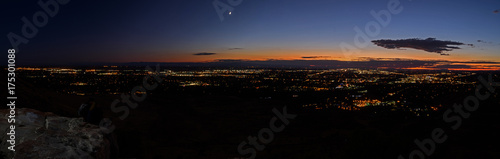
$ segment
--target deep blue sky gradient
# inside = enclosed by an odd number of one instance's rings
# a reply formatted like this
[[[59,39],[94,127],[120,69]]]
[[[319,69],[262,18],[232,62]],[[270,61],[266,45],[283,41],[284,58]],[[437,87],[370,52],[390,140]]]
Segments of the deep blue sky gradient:
[[[205,58],[217,58],[221,59],[238,58],[237,53],[241,52],[241,58],[265,57],[276,52],[272,50],[305,50],[301,55],[317,55],[319,49],[323,55],[336,57],[343,56],[338,45],[342,42],[352,44],[355,36],[354,26],[364,27],[368,22],[376,20],[368,12],[387,9],[388,0],[366,0],[362,1],[334,0],[270,0],[266,1],[256,0],[244,0],[231,14],[225,13],[225,20],[221,22],[210,0],[182,0],[164,1],[160,0],[142,1],[123,0],[119,1],[99,1],[95,0],[83,1],[72,0],[69,4],[60,7],[59,13],[47,23],[28,44],[21,44],[18,57],[23,64],[49,64],[53,63],[64,64],[92,62],[177,61],[199,61],[201,57],[193,57],[193,53],[210,52],[219,54]],[[461,42],[474,45],[477,47],[460,46],[464,49],[449,52],[452,57],[443,57],[435,54],[412,50],[396,55],[394,50],[389,50],[372,45],[361,49],[362,53],[355,56],[387,56],[378,52],[390,51],[391,57],[401,55],[408,58],[424,56],[435,59],[444,58],[453,59],[455,51],[457,59],[500,61],[500,15],[492,12],[500,7],[500,1],[490,0],[401,0],[401,6],[405,9],[399,14],[393,16],[388,26],[383,28],[378,36],[370,39],[434,38]],[[41,10],[36,1],[20,0],[3,1],[2,45],[6,49],[10,48],[10,44],[6,37],[7,33],[12,32],[19,34],[22,26],[21,17],[26,16],[29,20],[35,12]],[[230,48],[243,48],[238,51],[228,50]],[[281,56],[289,58],[284,54],[276,54],[277,58]],[[477,42],[478,39],[487,43]]]

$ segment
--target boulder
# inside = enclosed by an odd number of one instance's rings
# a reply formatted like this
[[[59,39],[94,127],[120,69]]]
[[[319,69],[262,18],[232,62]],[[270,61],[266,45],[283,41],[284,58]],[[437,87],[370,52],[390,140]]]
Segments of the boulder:
[[[15,125],[15,152],[6,148],[11,145],[8,141],[11,135],[5,135],[11,130],[8,122],[9,110],[0,110],[0,132],[2,133],[0,143],[1,148],[0,152],[3,158],[14,158],[19,159],[30,158],[57,159],[61,158],[68,159],[76,158],[91,159],[106,159],[110,158],[110,143],[108,139],[98,126],[84,122],[82,118],[71,118],[59,116],[49,112],[43,112],[32,109],[24,108],[16,108]]]

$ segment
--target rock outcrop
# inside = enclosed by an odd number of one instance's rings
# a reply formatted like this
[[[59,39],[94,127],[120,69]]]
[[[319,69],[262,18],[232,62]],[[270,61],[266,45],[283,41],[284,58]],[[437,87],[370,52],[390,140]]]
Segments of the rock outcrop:
[[[52,113],[41,112],[33,109],[20,108],[16,109],[15,126],[15,154],[6,148],[11,145],[7,141],[10,136],[5,134],[10,131],[10,123],[7,121],[10,110],[0,110],[0,132],[2,133],[0,143],[0,152],[3,158],[11,158],[22,159],[27,158],[60,159],[77,159],[81,158],[88,159],[94,158],[99,159],[106,159],[110,158],[110,143],[103,132],[95,125],[84,122],[82,118],[71,118],[58,116]]]

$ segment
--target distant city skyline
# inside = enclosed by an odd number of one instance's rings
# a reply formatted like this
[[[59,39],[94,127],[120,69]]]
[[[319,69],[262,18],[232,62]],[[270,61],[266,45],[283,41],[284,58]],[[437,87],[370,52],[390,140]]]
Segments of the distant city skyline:
[[[146,2],[130,1],[111,2],[91,1],[71,1],[64,5],[60,4],[58,14],[49,18],[46,26],[38,28],[38,33],[25,44],[20,44],[17,59],[19,64],[32,65],[40,65],[108,62],[113,63],[140,62],[210,62],[224,60],[264,61],[269,60],[328,60],[351,61],[369,58],[399,58],[419,60],[437,60],[459,62],[482,61],[500,62],[500,29],[500,16],[498,12],[500,1],[447,1],[407,0],[353,1],[340,0],[332,1],[256,1],[244,0],[230,12],[224,12],[224,20],[221,21],[212,1],[179,1],[150,1]],[[7,15],[5,25],[1,27],[5,35],[13,33],[21,36],[24,23],[21,19],[26,16],[29,21],[37,11],[44,11],[37,2],[25,1],[9,1],[3,15]],[[365,26],[372,25],[369,29],[376,29],[372,22],[378,22],[380,33],[369,35],[364,47],[357,47],[358,52],[352,53],[342,51],[342,43],[356,46],[354,38],[359,38],[356,27],[365,32]],[[431,44],[438,49],[409,44],[405,40],[414,38],[423,39],[435,39],[440,45]],[[392,14],[389,20],[380,12],[389,9],[388,3],[399,10],[397,14]],[[13,48],[7,36],[2,43],[5,48]],[[381,24],[371,11],[378,14],[386,24]],[[218,1],[230,4],[223,0]]]

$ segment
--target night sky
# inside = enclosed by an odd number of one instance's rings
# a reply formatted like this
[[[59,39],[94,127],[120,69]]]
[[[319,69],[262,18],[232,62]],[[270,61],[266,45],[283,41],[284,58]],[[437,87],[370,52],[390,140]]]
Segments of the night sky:
[[[46,25],[38,29],[38,33],[25,44],[19,44],[17,58],[19,64],[36,65],[91,63],[104,62],[204,62],[223,59],[262,60],[276,59],[283,60],[310,59],[335,60],[355,60],[360,57],[383,58],[401,58],[425,60],[476,61],[487,61],[500,62],[500,12],[500,1],[494,0],[410,0],[401,0],[398,7],[402,7],[398,14],[391,14],[391,19],[384,27],[370,14],[372,10],[376,12],[388,9],[389,0],[366,0],[362,1],[334,0],[272,0],[268,1],[244,0],[237,6],[232,6],[232,13],[224,12],[222,21],[217,13],[212,0],[194,1],[181,0],[165,1],[156,0],[146,1],[99,1],[95,0],[81,1],[73,0],[64,5],[59,4],[59,11],[54,17],[50,17]],[[8,36],[9,31],[22,37],[23,16],[31,21],[35,12],[42,10],[37,1],[19,0],[1,1],[3,7],[2,32],[4,36],[2,43],[5,50],[12,48]],[[356,26],[365,31],[365,26],[374,22],[380,26],[380,33],[369,37],[366,47],[359,47],[357,52],[342,52],[341,43],[355,46]],[[449,49],[439,54],[424,41],[429,38],[433,38],[438,42],[457,42],[444,47]],[[376,46],[371,40],[383,40],[391,42],[405,43],[394,48],[394,43]],[[416,44],[410,39],[419,38],[421,43]],[[224,4],[231,5],[225,0],[219,0]]]

